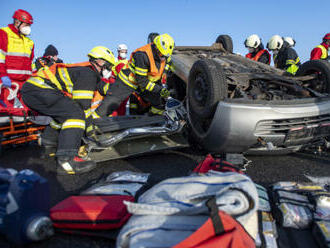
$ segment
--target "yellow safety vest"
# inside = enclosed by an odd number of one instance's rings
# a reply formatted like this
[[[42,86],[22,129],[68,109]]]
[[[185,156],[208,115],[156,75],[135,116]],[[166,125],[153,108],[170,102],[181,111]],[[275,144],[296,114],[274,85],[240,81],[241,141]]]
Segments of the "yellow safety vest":
[[[328,50],[322,45],[320,45],[316,46],[322,50],[321,60],[322,59],[327,59],[328,57]]]
[[[34,45],[33,41],[27,37],[23,35],[19,35],[14,32],[8,27],[4,27],[0,29],[7,33],[8,41],[7,48],[7,52],[0,50],[0,63],[6,63],[7,72],[10,76],[10,74],[31,75],[32,74],[31,69],[31,61],[30,59]],[[19,79],[21,78],[16,78]]]

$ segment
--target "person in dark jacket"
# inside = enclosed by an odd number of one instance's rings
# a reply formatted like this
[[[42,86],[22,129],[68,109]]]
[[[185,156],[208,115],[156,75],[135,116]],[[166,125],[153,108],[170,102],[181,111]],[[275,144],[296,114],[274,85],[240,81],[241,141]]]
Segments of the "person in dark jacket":
[[[123,67],[111,88],[106,95],[100,106],[93,113],[99,117],[107,116],[117,109],[122,102],[135,91],[143,92],[143,98],[151,103],[150,114],[154,115],[163,114],[164,110],[162,99],[169,97],[170,93],[163,85],[162,81],[170,67],[170,60],[174,47],[174,39],[168,34],[157,35],[153,42],[139,48],[132,52],[131,57],[127,65]]]
[[[58,57],[58,51],[55,46],[54,46],[50,44],[51,45],[48,45],[44,52],[43,57],[47,57],[52,59],[57,63],[63,63],[63,60],[59,58]]]
[[[267,64],[270,64],[271,60],[271,56],[269,53],[264,47],[259,36],[255,34],[253,34],[246,39],[244,43],[245,47],[249,50],[249,52],[245,57],[253,60],[256,61]]]
[[[107,85],[100,79],[107,76],[116,62],[112,52],[108,48],[101,46],[96,46],[88,54],[89,62],[75,64],[71,65],[54,63],[52,67],[44,66],[30,77],[23,86],[22,91],[24,103],[32,109],[46,116],[52,117],[52,121],[42,134],[41,145],[51,147],[56,147],[57,168],[57,172],[61,174],[76,174],[88,172],[93,169],[96,165],[95,161],[82,159],[78,156],[78,152],[83,135],[93,128],[91,113],[91,105],[95,90],[99,91]]]
[[[33,66],[33,71],[38,71],[41,67],[46,66],[44,65],[50,66],[54,63],[63,63],[63,60],[59,58],[58,57],[58,51],[55,46],[54,46],[50,44],[50,45],[47,46],[42,57],[37,58]]]
[[[268,50],[273,52],[273,56],[275,67],[284,70],[293,75],[295,75],[301,64],[300,59],[296,51],[285,41],[284,41],[282,37],[278,35],[273,35],[267,44],[267,48]]]

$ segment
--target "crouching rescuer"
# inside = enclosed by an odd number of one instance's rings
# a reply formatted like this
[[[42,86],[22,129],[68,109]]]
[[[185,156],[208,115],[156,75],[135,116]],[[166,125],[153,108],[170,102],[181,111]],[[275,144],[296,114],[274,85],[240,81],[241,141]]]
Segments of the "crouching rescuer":
[[[144,99],[151,103],[150,114],[162,114],[164,109],[161,99],[169,96],[170,94],[166,88],[161,85],[162,77],[166,76],[166,72],[169,68],[170,58],[174,48],[174,40],[169,34],[163,34],[156,37],[153,42],[135,50],[131,55],[130,59],[127,65],[124,66],[117,77],[115,82],[107,93],[103,101],[93,114],[95,114],[99,117],[106,116],[110,114],[119,107],[120,103],[128,97],[132,92],[136,91],[143,92]]]
[[[42,114],[52,117],[53,121],[45,130],[41,137],[41,145],[57,147],[56,153],[57,163],[57,172],[61,174],[77,174],[87,172],[93,169],[96,165],[95,161],[87,160],[78,157],[78,152],[85,130],[92,124],[90,107],[95,91],[105,86],[101,80],[101,76],[109,72],[115,63],[115,59],[111,51],[105,47],[99,46],[92,49],[89,54],[89,62],[74,64],[54,64],[49,66],[45,66],[40,69],[29,78],[22,88],[23,101],[32,109]]]

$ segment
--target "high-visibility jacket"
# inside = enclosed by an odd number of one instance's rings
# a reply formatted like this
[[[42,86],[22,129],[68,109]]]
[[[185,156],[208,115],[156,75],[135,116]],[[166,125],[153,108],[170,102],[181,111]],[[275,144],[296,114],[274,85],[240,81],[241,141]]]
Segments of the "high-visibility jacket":
[[[162,87],[161,86],[155,87],[157,81],[161,80],[162,77],[166,68],[169,67],[166,60],[161,61],[159,68],[156,65],[151,43],[137,49],[132,53],[129,61],[127,65],[123,67],[123,68],[119,74],[119,77],[121,81],[130,87],[136,90],[140,87],[139,83],[136,79],[137,75],[148,78],[148,83],[144,86],[142,86],[142,90],[154,91],[156,89],[156,91],[160,91]],[[145,53],[149,61],[149,68],[141,68],[135,65],[135,61],[134,56],[137,52],[141,52]]]
[[[71,64],[55,63],[49,67],[46,65],[42,67],[29,78],[26,82],[41,88],[58,90],[68,97],[79,102],[85,112],[86,118],[90,117],[92,113],[90,108],[93,97],[96,90],[98,81],[103,82],[96,78],[94,83],[87,80],[84,83],[80,88],[75,87],[75,82],[72,81],[69,70],[75,67],[91,67],[91,63],[87,62],[82,63]],[[105,83],[104,83],[98,87],[102,87]],[[82,77],[81,80],[85,80]]]
[[[266,49],[262,49],[258,51],[255,55],[252,53],[245,54],[247,55],[245,57],[255,61],[259,61],[259,60],[264,53],[266,57],[267,56],[268,59],[267,64],[270,64],[271,58],[270,54],[269,53]]]
[[[328,50],[329,46],[324,43],[323,43],[319,45],[314,48],[311,52],[311,56],[310,60],[314,60],[321,59],[325,60],[328,59]]]
[[[122,59],[124,60],[118,60],[116,64],[114,64],[116,65],[112,67],[112,75],[115,77],[117,77],[122,68],[128,64],[128,60],[126,59]]]
[[[98,90],[94,91],[81,91],[83,90],[76,91],[72,90],[73,84],[68,73],[67,68],[78,67],[88,67],[92,68],[90,62],[81,62],[83,63],[67,64],[60,63],[56,64],[53,64],[50,66],[45,65],[38,70],[38,71],[33,73],[33,77],[40,77],[44,79],[47,79],[52,82],[52,86],[46,84],[44,85],[41,84],[34,79],[28,80],[28,82],[33,84],[39,87],[46,88],[55,88],[55,87],[59,90],[65,95],[73,99],[90,99],[90,96],[93,95],[91,102],[91,106],[88,110],[86,117],[89,117],[93,112],[100,104],[109,88],[110,84],[115,82],[115,77],[112,77],[108,80],[100,81],[100,85],[98,86]],[[118,65],[114,67],[115,70],[120,71]]]
[[[9,76],[12,81],[24,82],[31,76],[32,72],[31,66],[34,56],[34,45],[33,41],[29,38],[19,33],[19,31],[15,28],[13,24],[9,24],[8,27],[4,27],[0,29],[0,77],[5,76]]]
[[[283,47],[282,47],[277,55],[278,56],[274,56],[274,61],[275,67],[281,69],[285,70],[290,73],[290,74],[295,75],[301,63],[300,64],[300,59],[297,53],[293,48],[290,47],[289,48],[287,43],[284,43]]]

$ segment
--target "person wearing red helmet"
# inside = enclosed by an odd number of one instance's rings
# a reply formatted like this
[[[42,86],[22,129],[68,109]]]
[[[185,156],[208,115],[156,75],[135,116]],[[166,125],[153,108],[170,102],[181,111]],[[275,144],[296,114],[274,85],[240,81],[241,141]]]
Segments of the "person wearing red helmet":
[[[319,45],[314,48],[311,52],[311,56],[310,60],[319,60],[317,59],[327,60],[328,58],[328,51],[330,47],[330,33],[327,33],[323,38],[323,42]]]
[[[0,85],[7,87],[11,87],[12,82],[17,82],[21,88],[24,82],[31,76],[32,72],[32,63],[34,56],[34,43],[31,39],[27,37],[31,32],[31,24],[33,24],[33,19],[30,13],[24,10],[18,9],[13,15],[14,22],[6,27],[2,27],[0,30]]]

